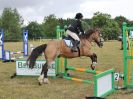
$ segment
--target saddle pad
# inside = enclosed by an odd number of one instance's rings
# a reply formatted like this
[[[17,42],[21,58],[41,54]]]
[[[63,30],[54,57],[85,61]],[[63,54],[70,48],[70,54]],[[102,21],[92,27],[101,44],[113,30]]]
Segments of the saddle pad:
[[[63,39],[66,44],[68,47],[72,47],[73,45],[71,40],[69,40]]]

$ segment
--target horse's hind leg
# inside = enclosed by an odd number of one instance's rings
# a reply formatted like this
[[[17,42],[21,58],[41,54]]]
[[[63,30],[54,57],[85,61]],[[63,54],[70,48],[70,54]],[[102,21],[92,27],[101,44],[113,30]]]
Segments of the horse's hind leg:
[[[48,62],[47,60],[47,64],[44,68],[44,82],[43,80],[44,84],[49,84],[50,82],[48,79],[47,75],[48,69],[52,67],[54,63],[54,61],[53,60],[49,60]]]
[[[92,60],[91,69],[94,70],[96,66],[97,62],[97,55],[94,53],[93,53],[90,55],[89,56],[91,59]]]
[[[39,85],[43,84],[44,80],[45,80],[46,81],[48,69],[47,62],[42,66],[42,69],[41,74],[38,79],[39,83]],[[47,82],[48,84],[48,79]],[[46,79],[44,79],[44,78],[45,78]]]
[[[54,63],[54,61],[50,60],[52,61],[48,61],[43,65],[40,77],[38,78],[39,84],[40,86],[43,82],[45,84],[49,84],[50,82],[48,79],[47,72],[48,74],[48,69],[51,68]]]
[[[47,72],[48,74],[48,65],[47,63],[45,67],[44,65],[44,81],[43,79],[44,84],[49,84],[50,83],[48,79]]]

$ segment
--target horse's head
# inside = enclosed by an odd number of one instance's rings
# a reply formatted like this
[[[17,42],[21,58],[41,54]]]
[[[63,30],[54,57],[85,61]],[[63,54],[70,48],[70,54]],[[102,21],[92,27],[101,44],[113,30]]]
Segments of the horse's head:
[[[92,32],[91,38],[95,41],[93,42],[97,42],[95,43],[100,47],[104,46],[103,45],[104,38],[103,40],[102,35],[99,29],[93,29]]]

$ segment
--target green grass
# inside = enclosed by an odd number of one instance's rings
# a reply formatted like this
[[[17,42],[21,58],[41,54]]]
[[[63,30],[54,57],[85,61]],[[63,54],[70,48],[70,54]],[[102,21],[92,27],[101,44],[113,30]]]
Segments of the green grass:
[[[85,96],[92,96],[93,94],[93,85],[89,84],[85,84],[67,80],[59,78],[50,78],[51,84],[48,85],[48,84],[40,86],[38,86],[38,84],[37,77],[17,77],[13,79],[10,79],[10,77],[15,71],[15,63],[8,62],[10,63],[4,63],[0,62],[0,99],[84,99]],[[120,49],[120,42],[114,41],[110,41],[112,42],[105,42],[103,48],[98,48],[97,45],[93,44],[93,46],[92,51],[96,53],[98,57],[98,59],[97,70],[101,70],[102,71],[113,68],[117,71],[115,72],[122,72],[123,68],[123,53]],[[82,58],[69,59],[69,65],[71,66],[78,67],[82,67],[86,68],[91,64],[91,60],[90,59],[86,57],[82,57]],[[107,99],[122,99],[120,98],[127,99],[132,99],[133,94],[133,90],[129,90],[123,91],[119,90],[121,91],[116,91],[112,94],[108,96],[107,95]],[[20,42],[16,42],[14,43],[5,43],[5,47],[6,51],[8,49],[13,51],[22,50],[22,43]],[[77,77],[81,77],[85,79],[90,78],[93,76],[89,74],[89,75],[82,73],[75,72],[71,72],[71,74]],[[31,42],[28,44],[32,43],[36,46],[45,42]]]

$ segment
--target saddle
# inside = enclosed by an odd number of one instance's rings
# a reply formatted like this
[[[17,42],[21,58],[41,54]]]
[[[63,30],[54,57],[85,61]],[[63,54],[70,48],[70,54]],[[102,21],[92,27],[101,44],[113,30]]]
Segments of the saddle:
[[[63,34],[62,38],[67,46],[68,46],[71,50],[74,45],[75,41],[71,36],[64,36]],[[80,55],[80,42],[77,47],[79,55]]]
[[[66,45],[70,48],[72,48],[73,44],[74,46],[74,42],[73,37],[72,39],[69,35],[68,37],[64,36],[63,39]]]
[[[67,46],[70,48],[72,48],[73,44],[74,46],[74,41],[75,41],[71,36],[67,36],[63,35],[62,38]],[[79,46],[78,45],[78,47],[79,47]]]

